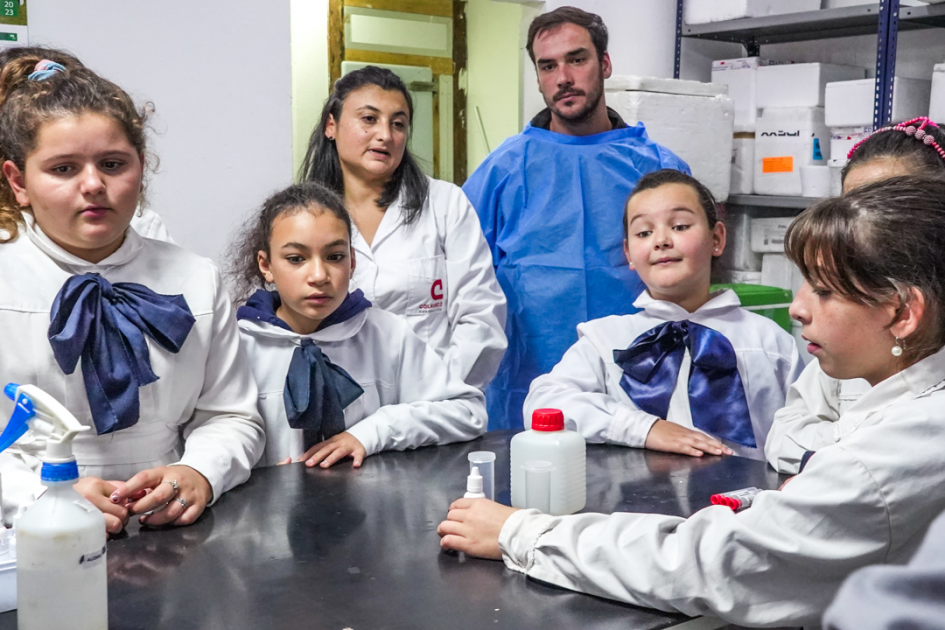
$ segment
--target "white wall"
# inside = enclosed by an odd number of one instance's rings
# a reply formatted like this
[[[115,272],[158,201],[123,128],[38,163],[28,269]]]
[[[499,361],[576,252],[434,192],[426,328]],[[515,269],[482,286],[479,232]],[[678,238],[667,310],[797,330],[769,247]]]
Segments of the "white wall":
[[[549,0],[541,5],[540,13],[547,12],[562,6],[574,6],[601,16],[609,31],[609,50],[615,75],[631,75],[665,77],[673,77],[675,46],[675,3],[667,0]],[[523,52],[523,120],[528,121],[545,106],[537,87],[537,77],[527,52]],[[536,13],[532,13],[527,19],[531,19]],[[527,33],[527,22],[523,30]]]
[[[45,0],[29,3],[30,43],[58,46],[74,53],[88,66],[125,88],[139,102],[152,101],[156,107],[151,146],[161,161],[150,187],[151,207],[163,216],[173,237],[184,247],[225,264],[226,242],[239,221],[271,192],[292,182],[293,171],[289,0],[222,0],[133,2],[128,0]]]

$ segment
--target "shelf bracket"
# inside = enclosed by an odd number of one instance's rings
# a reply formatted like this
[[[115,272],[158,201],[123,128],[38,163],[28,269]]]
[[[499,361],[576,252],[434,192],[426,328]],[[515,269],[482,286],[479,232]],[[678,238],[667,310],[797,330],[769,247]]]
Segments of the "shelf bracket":
[[[676,22],[675,45],[674,73],[673,78],[678,80],[680,76],[681,54],[682,38],[683,10],[684,0],[677,0],[676,5]]]
[[[760,57],[760,45],[754,37],[753,37],[743,42],[747,57]]]
[[[900,0],[881,0],[879,8],[879,20],[877,36],[877,48],[873,128],[877,129],[891,123],[898,37],[898,26],[900,7]]]

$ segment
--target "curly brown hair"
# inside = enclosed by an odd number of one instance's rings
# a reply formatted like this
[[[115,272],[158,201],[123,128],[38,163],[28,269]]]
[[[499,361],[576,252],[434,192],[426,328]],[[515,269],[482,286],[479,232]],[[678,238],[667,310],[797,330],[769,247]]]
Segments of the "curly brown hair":
[[[89,113],[104,115],[116,121],[124,131],[129,141],[143,158],[146,152],[146,128],[147,116],[145,108],[138,109],[129,95],[117,85],[101,77],[81,64],[76,58],[63,52],[50,49],[35,48],[26,53],[8,56],[0,71],[0,163],[11,161],[23,172],[27,156],[35,150],[40,128],[48,121]],[[5,177],[0,177],[0,243],[16,239],[18,232],[18,225],[22,220],[21,207],[15,198],[13,190]],[[46,58],[61,63],[66,69],[42,80],[32,80],[28,78],[38,63]]]

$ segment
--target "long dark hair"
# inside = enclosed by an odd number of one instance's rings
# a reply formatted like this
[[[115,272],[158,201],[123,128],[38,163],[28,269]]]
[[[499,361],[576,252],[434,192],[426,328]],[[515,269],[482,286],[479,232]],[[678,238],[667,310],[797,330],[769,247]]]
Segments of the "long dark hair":
[[[875,132],[856,147],[842,171],[841,178],[845,180],[850,171],[860,165],[879,159],[891,159],[905,161],[911,168],[910,173],[928,177],[945,178],[945,159],[931,146],[926,144],[915,135],[910,135],[901,130],[889,128]],[[945,148],[945,132],[933,123],[925,125],[923,131],[934,139],[939,146]]]
[[[234,303],[241,304],[258,289],[266,286],[266,281],[259,269],[257,258],[259,250],[270,256],[270,242],[273,224],[278,217],[308,211],[317,214],[328,211],[346,225],[350,243],[351,219],[340,196],[326,187],[316,182],[303,182],[289,187],[273,194],[264,202],[260,209],[246,220],[233,239],[232,256],[227,269],[227,276],[234,290]]]
[[[299,175],[299,180],[319,182],[343,196],[344,192],[343,174],[335,141],[326,139],[325,130],[330,116],[338,123],[346,99],[352,92],[365,86],[374,85],[386,91],[400,91],[408,104],[409,122],[412,128],[414,110],[412,99],[404,82],[392,71],[374,66],[367,66],[339,78],[335,83],[332,93],[324,105],[319,123],[313,131]],[[380,207],[388,207],[402,194],[404,224],[411,224],[419,217],[427,197],[429,185],[427,179],[405,145],[402,161],[385,185],[383,193],[375,202]]]
[[[934,353],[945,345],[945,236],[945,180],[938,178],[900,176],[869,184],[838,197],[822,201],[804,211],[790,225],[785,238],[785,250],[788,258],[798,266],[804,278],[813,284],[825,287],[851,301],[870,306],[897,304],[897,311],[891,326],[913,298],[912,289],[918,289],[925,298],[925,313],[919,328],[907,338],[901,360],[908,366]]]

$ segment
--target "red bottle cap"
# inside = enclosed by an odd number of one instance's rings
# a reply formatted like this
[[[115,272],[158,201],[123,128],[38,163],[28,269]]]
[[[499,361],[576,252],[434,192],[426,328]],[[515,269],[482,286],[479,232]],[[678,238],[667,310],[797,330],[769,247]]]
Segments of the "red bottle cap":
[[[737,510],[740,506],[740,502],[733,498],[721,494],[711,495],[710,500],[711,504],[716,505],[722,505],[728,507],[733,510]]]
[[[533,412],[531,429],[538,431],[563,431],[565,427],[563,414],[561,410],[545,408],[547,409],[537,409]]]

